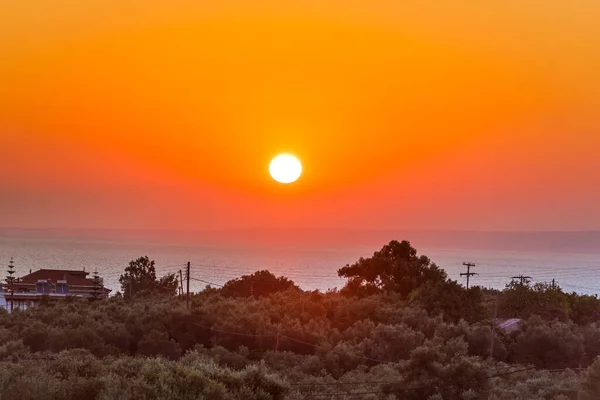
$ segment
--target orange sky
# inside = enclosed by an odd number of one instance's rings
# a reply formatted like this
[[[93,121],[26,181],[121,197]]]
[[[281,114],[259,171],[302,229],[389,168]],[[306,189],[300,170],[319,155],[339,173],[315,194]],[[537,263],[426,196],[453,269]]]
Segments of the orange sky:
[[[600,229],[600,23],[600,3],[596,0],[508,0],[366,1],[250,0],[190,1],[112,0],[21,0],[0,5],[0,143],[3,162],[0,171],[0,225],[27,227],[160,228],[307,227],[487,229]],[[290,186],[278,185],[267,176],[269,159],[280,152],[293,152],[301,158],[305,172],[301,180]]]

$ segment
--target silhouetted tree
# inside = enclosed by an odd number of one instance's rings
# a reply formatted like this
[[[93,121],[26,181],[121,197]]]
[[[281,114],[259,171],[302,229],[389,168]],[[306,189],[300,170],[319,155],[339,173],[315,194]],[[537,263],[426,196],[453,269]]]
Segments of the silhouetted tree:
[[[445,281],[447,276],[444,270],[440,269],[425,256],[417,256],[417,250],[411,246],[408,241],[399,242],[394,240],[375,253],[371,258],[360,258],[358,262],[351,265],[347,265],[338,271],[338,275],[349,280],[345,289],[346,294],[354,295],[371,294],[386,291],[391,291],[399,293],[404,297],[408,297],[411,292],[427,282],[435,284]]]
[[[103,293],[103,288],[102,281],[97,271],[94,271],[93,280],[93,290],[91,300],[99,300],[101,297]]]
[[[135,295],[156,293],[160,294],[173,295],[176,293],[177,281],[175,274],[167,274],[158,281],[156,277],[155,262],[147,256],[143,256],[135,260],[130,261],[129,266],[125,268],[125,273],[121,275],[119,281],[125,298],[129,298]]]
[[[483,294],[481,288],[477,286],[467,289],[460,285],[455,281],[448,280],[448,281],[433,283],[426,283],[411,293],[411,300],[422,306],[426,311],[432,315],[442,315],[444,319],[448,321],[457,322],[461,319],[471,322],[479,321],[487,317],[488,312],[486,308],[483,304]]]
[[[290,289],[300,291],[299,287],[292,281],[284,277],[277,277],[267,270],[262,270],[249,275],[245,275],[240,278],[228,281],[222,288],[221,293],[226,296],[237,297],[264,297],[277,292],[285,291]]]
[[[528,318],[533,315],[538,315],[547,320],[558,319],[564,321],[569,318],[569,303],[567,297],[558,286],[553,286],[544,282],[539,282],[532,286],[528,284],[514,281],[508,283],[500,298],[499,307],[499,316],[508,317]]]

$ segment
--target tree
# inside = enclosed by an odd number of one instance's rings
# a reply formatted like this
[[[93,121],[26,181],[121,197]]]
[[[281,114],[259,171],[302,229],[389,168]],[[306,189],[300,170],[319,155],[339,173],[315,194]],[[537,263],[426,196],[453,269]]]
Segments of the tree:
[[[338,276],[350,279],[345,288],[345,292],[352,295],[371,294],[386,291],[391,291],[399,293],[405,298],[409,296],[411,292],[428,282],[433,284],[444,282],[447,276],[444,270],[440,269],[435,263],[431,263],[430,259],[425,256],[417,256],[417,250],[411,246],[408,241],[399,242],[394,240],[375,253],[371,258],[361,258],[355,263],[344,267],[338,270]]]
[[[157,294],[174,295],[177,287],[177,279],[174,273],[165,275],[158,281],[156,277],[155,262],[147,256],[143,256],[135,260],[130,261],[129,266],[125,268],[125,273],[118,278],[125,298],[130,298],[137,295],[150,294]]]
[[[558,319],[562,321],[568,320],[569,310],[569,305],[567,297],[558,286],[553,285],[543,282],[539,282],[532,286],[528,284],[513,281],[508,284],[500,297],[499,308],[499,315],[512,318],[528,318],[533,315],[538,315],[547,320]]]
[[[426,283],[412,293],[410,297],[411,301],[418,303],[431,315],[443,315],[444,320],[457,322],[461,319],[471,322],[479,321],[487,317],[487,310],[483,304],[483,294],[481,288],[477,286],[471,287],[467,289],[460,285],[456,281],[449,280],[436,283],[437,284]]]
[[[574,292],[572,293],[566,294],[570,310],[570,318],[576,323],[582,325],[588,324],[600,320],[600,301],[597,297],[589,295],[580,295]]]
[[[93,277],[93,285],[92,300],[97,300],[101,298],[103,289],[102,281],[97,271],[95,271]]]
[[[181,353],[181,348],[174,340],[169,338],[169,335],[165,332],[160,332],[154,329],[153,329],[143,337],[138,344],[138,354],[146,356],[155,356],[159,355],[171,360],[180,358]]]
[[[267,270],[261,270],[249,275],[245,275],[239,278],[228,281],[220,291],[226,296],[235,297],[264,297],[277,292],[285,291],[290,289],[299,291],[300,289],[294,282],[284,277],[277,277]]]
[[[580,398],[586,400],[594,400],[600,398],[600,357],[598,357],[591,366],[589,366],[583,375],[583,378],[580,385],[581,385]]]
[[[14,291],[14,283],[16,279],[13,275],[15,271],[14,270],[14,262],[12,258],[11,257],[7,270],[6,282],[7,286],[7,291],[11,293],[11,296],[13,296],[12,295]],[[11,298],[11,304],[10,308],[12,312],[13,305],[13,301],[12,297]]]
[[[521,324],[521,329],[515,336],[514,342],[510,348],[511,361],[526,364],[532,364],[539,368],[557,369],[578,367],[585,358],[584,338],[576,324],[557,321],[547,322],[538,316],[533,316]]]

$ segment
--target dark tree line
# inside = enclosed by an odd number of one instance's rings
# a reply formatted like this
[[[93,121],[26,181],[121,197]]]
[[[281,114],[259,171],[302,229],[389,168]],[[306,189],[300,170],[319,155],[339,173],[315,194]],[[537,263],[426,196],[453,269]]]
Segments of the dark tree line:
[[[503,292],[464,287],[446,277],[445,272],[405,242],[392,241],[371,257],[340,269],[339,274],[349,280],[343,290],[324,293],[302,291],[291,280],[262,271],[230,281],[221,288],[209,288],[193,295],[190,310],[175,295],[177,283],[173,275],[157,278],[153,262],[147,256],[133,261],[126,267],[121,282],[124,295],[97,302],[59,302],[24,311],[0,314],[0,394],[5,398],[81,398],[98,399],[121,398],[302,399],[315,395],[341,400],[340,392],[368,399],[532,399],[537,400],[600,399],[600,327],[597,323],[597,298],[564,293],[556,287],[510,284]],[[518,330],[510,333],[492,325],[490,303],[498,298],[500,316],[523,318]]]

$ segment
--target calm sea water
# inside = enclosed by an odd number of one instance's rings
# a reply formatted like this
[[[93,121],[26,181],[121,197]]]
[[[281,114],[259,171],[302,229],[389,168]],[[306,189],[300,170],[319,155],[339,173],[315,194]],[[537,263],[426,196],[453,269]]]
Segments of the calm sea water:
[[[350,247],[289,249],[261,247],[236,247],[177,244],[156,241],[71,239],[0,237],[0,265],[8,265],[10,257],[14,258],[18,276],[43,268],[98,270],[105,281],[105,285],[115,291],[119,290],[118,279],[129,261],[143,255],[147,255],[156,262],[158,276],[183,269],[186,262],[191,262],[191,277],[222,284],[231,279],[263,269],[288,277],[305,290],[324,290],[343,287],[344,281],[337,277],[336,270],[363,257],[370,256],[376,248],[355,246]],[[468,261],[476,264],[472,271],[480,274],[471,278],[471,284],[497,288],[502,288],[513,277],[521,274],[531,276],[534,282],[555,280],[564,290],[590,294],[600,294],[600,254],[550,253],[485,250],[468,250],[433,248],[419,248],[419,252],[426,255],[447,271],[450,278],[465,283],[465,279],[458,275],[466,270],[462,263]],[[206,284],[192,280],[191,289],[197,291],[203,289]]]

